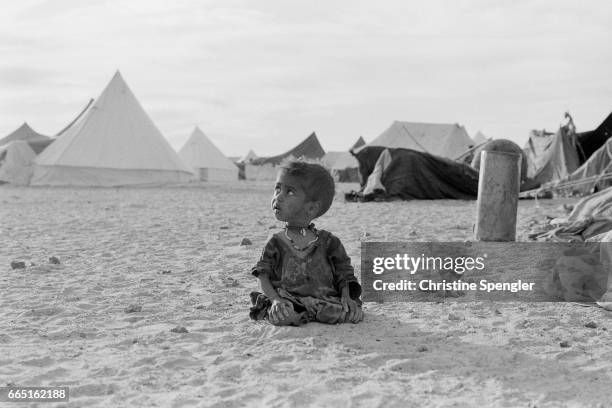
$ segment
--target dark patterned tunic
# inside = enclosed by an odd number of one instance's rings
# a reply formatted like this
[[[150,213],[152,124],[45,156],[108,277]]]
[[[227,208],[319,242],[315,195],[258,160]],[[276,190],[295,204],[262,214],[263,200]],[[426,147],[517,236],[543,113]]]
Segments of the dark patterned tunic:
[[[272,285],[281,297],[290,300],[298,313],[305,311],[308,320],[326,323],[343,323],[347,314],[342,309],[340,297],[343,288],[348,285],[350,297],[360,303],[361,287],[356,278],[350,260],[340,240],[328,231],[318,230],[318,240],[306,251],[297,251],[277,233],[266,244],[260,259],[252,270],[253,275],[267,274]],[[255,291],[250,295],[254,306],[251,310],[251,318],[257,320],[266,318],[270,303],[266,296]]]

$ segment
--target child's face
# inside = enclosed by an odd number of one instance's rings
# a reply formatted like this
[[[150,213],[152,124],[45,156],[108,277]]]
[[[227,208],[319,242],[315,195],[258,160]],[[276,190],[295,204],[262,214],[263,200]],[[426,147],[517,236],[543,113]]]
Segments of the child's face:
[[[274,193],[271,201],[272,209],[277,219],[294,225],[305,226],[309,224],[312,219],[310,207],[311,202],[308,201],[306,194],[298,178],[285,174],[285,172],[280,172],[275,183]]]

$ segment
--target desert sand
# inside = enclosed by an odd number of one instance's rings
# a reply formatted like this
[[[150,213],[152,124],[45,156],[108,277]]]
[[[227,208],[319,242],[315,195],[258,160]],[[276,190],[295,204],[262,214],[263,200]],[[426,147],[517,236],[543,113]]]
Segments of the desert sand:
[[[249,274],[271,232],[280,227],[269,209],[271,187],[266,183],[237,183],[231,186],[217,184],[175,188],[34,188],[0,187],[0,386],[70,386],[69,403],[18,403],[11,406],[134,407],[350,406],[355,407],[489,406],[500,407],[612,407],[612,313],[598,307],[572,303],[365,303],[365,321],[359,324],[327,325],[312,322],[302,327],[278,327],[248,319],[249,292],[258,289],[258,281]],[[341,237],[359,276],[361,241],[462,241],[471,239],[475,212],[475,201],[428,201],[369,203],[345,203],[340,193],[356,186],[339,184],[339,193],[330,211],[315,223]],[[518,229],[520,240],[525,240],[531,220],[563,215],[562,205],[576,200],[520,201]],[[24,261],[26,269],[11,269],[11,261]],[[49,257],[57,257],[59,264],[49,263]],[[253,245],[240,245],[244,237]]]

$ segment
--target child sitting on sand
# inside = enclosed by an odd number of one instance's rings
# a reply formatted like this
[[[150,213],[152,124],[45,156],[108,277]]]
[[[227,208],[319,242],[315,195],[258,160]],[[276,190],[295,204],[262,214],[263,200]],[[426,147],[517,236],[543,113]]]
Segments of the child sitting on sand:
[[[267,242],[260,259],[252,270],[252,274],[259,278],[263,294],[252,291],[250,317],[255,320],[268,319],[273,325],[300,325],[310,321],[334,324],[348,322],[357,323],[363,319],[360,297],[361,287],[356,278],[350,260],[340,240],[328,231],[316,229],[311,221],[327,212],[334,198],[334,181],[328,171],[320,165],[298,161],[294,161],[282,167],[278,174],[271,203],[275,218],[286,223],[285,227]]]

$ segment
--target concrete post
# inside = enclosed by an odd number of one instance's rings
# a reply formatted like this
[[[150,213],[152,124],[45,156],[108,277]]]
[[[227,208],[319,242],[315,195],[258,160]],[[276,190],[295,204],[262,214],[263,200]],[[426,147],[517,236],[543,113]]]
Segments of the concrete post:
[[[520,182],[521,154],[498,151],[482,151],[481,156],[477,205],[477,219],[474,233],[476,241],[515,241],[516,235],[516,225],[518,201]]]

